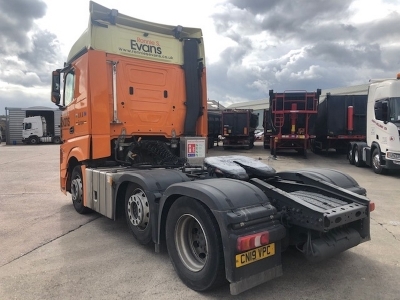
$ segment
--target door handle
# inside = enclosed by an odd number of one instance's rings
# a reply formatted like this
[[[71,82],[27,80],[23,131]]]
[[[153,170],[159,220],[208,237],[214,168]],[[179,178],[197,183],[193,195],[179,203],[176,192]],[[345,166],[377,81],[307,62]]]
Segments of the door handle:
[[[71,134],[75,133],[74,132],[74,127],[72,127],[74,126],[70,127],[69,132]]]

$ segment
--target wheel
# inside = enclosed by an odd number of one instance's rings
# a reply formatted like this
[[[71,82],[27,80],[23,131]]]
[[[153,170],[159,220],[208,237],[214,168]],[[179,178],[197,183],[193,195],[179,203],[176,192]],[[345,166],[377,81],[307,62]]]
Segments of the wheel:
[[[61,141],[60,137],[56,136],[53,138],[53,143],[58,144],[62,143],[61,142]]]
[[[81,214],[85,214],[91,212],[91,210],[83,205],[83,197],[84,191],[83,187],[82,174],[81,167],[82,166],[79,165],[75,166],[72,172],[71,183],[71,187],[70,187],[72,199],[73,204],[76,211]]]
[[[150,218],[150,202],[149,202],[146,194],[140,186],[135,184],[130,184],[126,191],[125,202],[125,212],[126,218],[128,225],[134,236],[138,241],[140,243],[144,245],[149,244],[152,240],[152,232]]]
[[[168,252],[172,263],[180,279],[190,288],[197,291],[206,291],[226,283],[223,251],[220,232],[217,222],[206,207],[195,199],[188,197],[181,197],[174,202],[169,211],[166,223],[166,240]]]
[[[354,150],[354,162],[355,166],[359,167],[363,166],[363,162],[360,156],[359,150],[357,145],[355,145]]]
[[[28,140],[29,144],[33,144],[31,145],[35,144],[38,144],[39,142],[38,138],[33,136],[28,138],[30,139]]]
[[[354,165],[354,154],[353,147],[350,145],[348,149],[347,156],[348,160],[351,165]]]
[[[380,162],[380,152],[378,148],[375,148],[372,155],[372,165],[373,171],[377,174],[385,174],[387,171],[387,169],[383,168],[383,167]]]

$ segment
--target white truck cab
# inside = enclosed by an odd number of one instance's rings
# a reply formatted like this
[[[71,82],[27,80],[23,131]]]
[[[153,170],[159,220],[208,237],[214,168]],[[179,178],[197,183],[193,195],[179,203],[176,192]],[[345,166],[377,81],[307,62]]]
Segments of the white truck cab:
[[[372,167],[375,173],[379,174],[384,173],[389,169],[400,169],[400,72],[395,79],[389,79],[372,81],[369,87],[368,93],[366,142],[358,142],[350,143],[349,156],[349,161],[357,166],[367,165]]]
[[[61,140],[59,136],[54,136],[47,131],[47,126],[46,119],[42,116],[34,116],[28,117],[23,119],[22,140],[23,143],[32,144],[37,144],[41,142],[44,143],[60,143]]]

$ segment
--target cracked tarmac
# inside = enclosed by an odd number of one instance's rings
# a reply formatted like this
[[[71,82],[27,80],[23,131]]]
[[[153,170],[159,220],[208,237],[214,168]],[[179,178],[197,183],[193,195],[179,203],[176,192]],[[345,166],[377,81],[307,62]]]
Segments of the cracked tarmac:
[[[301,255],[292,249],[282,254],[283,276],[237,296],[230,296],[228,286],[203,294],[188,289],[178,278],[165,251],[157,255],[152,247],[143,247],[136,242],[129,231],[124,219],[113,221],[97,214],[81,215],[75,212],[69,196],[65,196],[59,189],[59,145],[10,146],[0,145],[0,299],[224,299],[262,299],[269,298],[292,299],[400,299],[400,174],[376,175],[369,169],[350,166],[344,156],[333,154],[327,157],[310,154],[308,160],[293,154],[278,155],[277,159],[271,159],[268,152],[258,142],[254,149],[247,151],[238,150],[234,153],[259,158],[278,170],[296,169],[310,167],[334,168],[349,174],[367,189],[368,197],[377,204],[371,219],[371,240],[323,262],[316,264],[305,261]],[[211,150],[209,155],[225,155],[233,152],[218,147]]]

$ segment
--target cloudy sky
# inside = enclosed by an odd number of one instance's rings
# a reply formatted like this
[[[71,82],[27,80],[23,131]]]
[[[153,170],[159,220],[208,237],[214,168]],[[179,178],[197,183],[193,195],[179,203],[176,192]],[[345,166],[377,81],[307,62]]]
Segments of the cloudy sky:
[[[400,0],[205,0],[201,1],[171,0],[132,1],[120,0],[96,0],[103,6],[118,9],[121,13],[145,20],[167,24],[202,28],[205,40],[208,74],[208,97],[227,105],[234,102],[256,100],[268,97],[268,90],[282,91],[290,89],[312,90],[346,86],[367,83],[369,79],[393,77],[400,71]],[[73,43],[87,27],[89,2],[85,0],[56,1],[44,0],[0,0],[0,115],[5,113],[5,107],[53,106],[50,100],[50,75],[52,70],[61,67]]]

